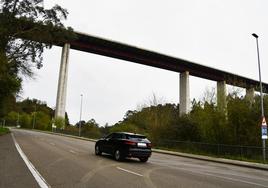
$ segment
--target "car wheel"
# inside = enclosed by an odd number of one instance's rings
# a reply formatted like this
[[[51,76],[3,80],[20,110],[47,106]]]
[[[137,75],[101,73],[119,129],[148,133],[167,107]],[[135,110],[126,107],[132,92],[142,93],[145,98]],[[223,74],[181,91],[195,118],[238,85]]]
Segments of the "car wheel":
[[[102,153],[100,150],[99,146],[97,144],[95,147],[95,154],[97,155],[101,155]]]
[[[147,162],[148,160],[148,158],[146,157],[144,158],[140,158],[138,159],[142,162]]]
[[[114,157],[116,161],[121,161],[123,159],[121,151],[118,149],[116,149],[114,153]]]

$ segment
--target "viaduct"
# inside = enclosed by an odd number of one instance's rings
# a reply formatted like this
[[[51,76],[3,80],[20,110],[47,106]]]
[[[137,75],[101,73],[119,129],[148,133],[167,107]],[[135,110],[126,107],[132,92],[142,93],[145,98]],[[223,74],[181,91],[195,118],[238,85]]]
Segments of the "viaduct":
[[[70,49],[73,49],[119,59],[150,66],[172,71],[180,73],[180,78],[179,82],[180,86],[180,115],[187,114],[190,110],[190,104],[189,75],[215,81],[217,82],[217,104],[219,109],[224,110],[226,107],[226,84],[244,88],[246,89],[246,97],[252,102],[254,98],[254,92],[259,90],[259,82],[248,78],[227,72],[205,66],[181,59],[150,51],[125,44],[101,38],[79,32],[75,32],[77,36],[77,39],[68,43],[62,45],[62,51],[60,67],[56,105],[55,118],[60,117],[65,118],[65,111],[67,87],[68,69],[68,64]],[[268,84],[263,83],[263,91],[268,92]]]

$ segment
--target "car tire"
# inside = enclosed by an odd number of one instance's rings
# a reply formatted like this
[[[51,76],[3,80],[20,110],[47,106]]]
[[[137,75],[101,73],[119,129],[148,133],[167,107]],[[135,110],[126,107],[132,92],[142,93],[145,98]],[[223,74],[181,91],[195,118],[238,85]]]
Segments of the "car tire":
[[[122,161],[123,157],[122,156],[122,152],[118,149],[116,149],[114,153],[114,157],[116,161]]]
[[[95,148],[95,155],[101,155],[102,153],[100,149],[99,145],[96,145]]]
[[[144,157],[146,158],[140,158],[138,159],[142,162],[147,162],[148,161],[148,157]]]

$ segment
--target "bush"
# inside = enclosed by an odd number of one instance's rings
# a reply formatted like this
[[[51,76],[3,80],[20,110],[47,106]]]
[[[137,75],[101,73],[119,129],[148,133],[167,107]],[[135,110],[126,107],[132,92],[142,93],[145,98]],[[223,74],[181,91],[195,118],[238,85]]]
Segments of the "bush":
[[[0,136],[6,134],[10,132],[8,128],[0,127]]]
[[[55,118],[54,122],[58,130],[59,129],[64,129],[65,127],[65,119],[61,117],[56,117],[58,118]]]

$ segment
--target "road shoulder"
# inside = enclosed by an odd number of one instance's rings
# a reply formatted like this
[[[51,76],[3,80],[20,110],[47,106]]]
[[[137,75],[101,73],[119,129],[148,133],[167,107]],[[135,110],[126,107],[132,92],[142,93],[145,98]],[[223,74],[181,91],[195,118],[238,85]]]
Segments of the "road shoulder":
[[[0,136],[0,175],[1,179],[0,183],[0,187],[7,187],[11,188],[20,187],[39,187],[37,183],[17,151],[11,136],[11,134],[8,134]]]

